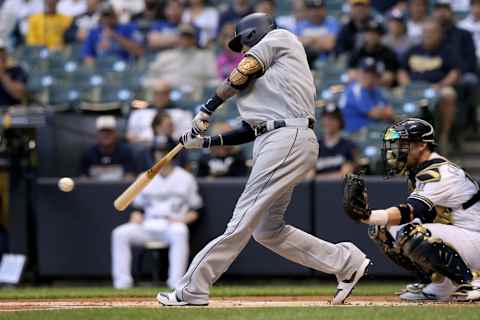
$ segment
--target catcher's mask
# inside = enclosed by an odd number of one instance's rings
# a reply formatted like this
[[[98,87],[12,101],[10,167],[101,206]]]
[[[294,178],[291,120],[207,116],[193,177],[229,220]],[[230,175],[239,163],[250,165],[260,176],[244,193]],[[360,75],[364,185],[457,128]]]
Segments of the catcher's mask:
[[[404,175],[407,171],[407,161],[411,146],[413,142],[427,143],[430,149],[434,150],[436,146],[434,139],[434,129],[432,125],[422,119],[410,118],[399,122],[387,128],[384,134],[383,141],[383,161],[386,173],[388,176],[397,175]]]

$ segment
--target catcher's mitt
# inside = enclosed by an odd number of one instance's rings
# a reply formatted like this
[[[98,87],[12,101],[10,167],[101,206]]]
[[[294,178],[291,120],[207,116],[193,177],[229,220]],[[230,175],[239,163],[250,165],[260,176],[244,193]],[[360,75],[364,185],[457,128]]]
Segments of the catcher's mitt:
[[[356,221],[364,221],[368,220],[371,214],[371,210],[368,206],[368,200],[367,191],[364,180],[360,176],[355,174],[350,173],[345,176],[344,185],[344,191],[343,204],[344,210],[350,217]]]

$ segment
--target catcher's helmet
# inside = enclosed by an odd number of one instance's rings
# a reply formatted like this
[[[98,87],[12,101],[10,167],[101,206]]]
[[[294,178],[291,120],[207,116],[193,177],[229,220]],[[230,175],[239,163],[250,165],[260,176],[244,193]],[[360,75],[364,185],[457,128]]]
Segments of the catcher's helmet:
[[[256,44],[269,32],[277,28],[276,24],[274,20],[270,15],[262,13],[253,13],[242,18],[236,25],[235,37],[231,40],[228,45],[230,49],[236,52],[241,52],[243,46],[252,47]]]
[[[410,144],[415,142],[426,143],[432,151],[436,148],[434,127],[431,124],[424,120],[416,118],[410,118],[396,123],[386,129],[383,139],[383,158],[386,171],[389,175],[402,175],[406,173],[407,169],[407,159],[410,149]]]

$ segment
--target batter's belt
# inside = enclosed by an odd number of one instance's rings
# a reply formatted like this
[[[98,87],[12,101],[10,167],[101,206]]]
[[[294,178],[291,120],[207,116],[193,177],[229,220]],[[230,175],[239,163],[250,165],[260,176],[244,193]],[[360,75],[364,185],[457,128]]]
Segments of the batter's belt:
[[[296,118],[294,119],[274,120],[266,121],[255,126],[252,128],[255,132],[255,136],[257,137],[270,131],[285,127],[308,128],[313,129],[315,123],[314,119],[310,118]]]

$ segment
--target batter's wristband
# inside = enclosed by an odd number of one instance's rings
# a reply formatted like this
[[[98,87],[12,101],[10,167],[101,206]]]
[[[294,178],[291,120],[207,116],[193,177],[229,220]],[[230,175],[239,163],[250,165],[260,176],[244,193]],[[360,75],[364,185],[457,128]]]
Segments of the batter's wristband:
[[[203,105],[200,108],[201,111],[206,113],[209,115],[213,114],[218,107],[224,103],[224,100],[219,97],[219,96],[215,94],[212,98],[211,98]]]

